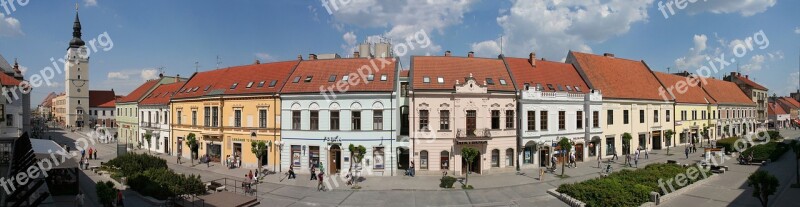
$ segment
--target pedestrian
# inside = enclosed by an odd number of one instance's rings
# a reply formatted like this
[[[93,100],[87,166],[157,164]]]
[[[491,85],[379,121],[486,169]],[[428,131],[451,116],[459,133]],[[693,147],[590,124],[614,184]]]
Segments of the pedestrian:
[[[316,175],[316,170],[314,165],[312,164],[310,167],[310,180],[315,180],[317,176]]]
[[[687,160],[689,158],[688,154],[689,156],[689,148],[688,145],[685,149],[685,154]]]
[[[210,158],[208,154],[206,154],[205,157],[205,161],[207,165],[207,168],[210,167]]]
[[[577,168],[576,158],[574,153],[571,153],[570,156],[571,167]]]
[[[638,154],[637,154],[634,159],[635,167],[638,168],[638,162],[639,158]]]
[[[556,156],[551,156],[551,165],[553,169],[553,171],[555,171],[556,165],[557,164],[557,160]]]
[[[649,159],[649,155],[647,149],[644,150],[645,155],[645,159]]]
[[[94,150],[93,155],[93,159],[97,160],[97,151],[99,150],[95,149]]]
[[[75,198],[75,206],[81,207],[84,206],[84,200],[85,198],[83,193],[81,192],[83,191],[79,191]]]
[[[409,175],[412,177],[414,177],[415,171],[415,166],[414,161],[411,161],[410,164],[410,171]]]
[[[253,174],[252,170],[249,170],[248,177],[248,178],[252,180],[253,178]]]
[[[117,206],[124,206],[124,196],[121,190],[117,189],[117,199],[116,197]]]
[[[318,175],[318,191],[324,191],[325,189],[325,187],[323,183],[324,177],[324,172],[320,172]]]
[[[181,163],[181,155],[179,152],[176,157],[177,163],[178,164],[180,165]]]
[[[294,172],[293,167],[291,164],[288,172],[288,179],[295,179],[296,177]]]
[[[613,150],[613,155],[612,159],[617,160],[618,160],[618,156],[616,151],[615,148],[612,147],[611,149]]]
[[[81,159],[84,159],[85,155],[85,150],[83,149],[81,149]]]
[[[258,182],[259,180],[259,170],[257,169],[254,174],[255,180],[255,182]]]
[[[93,153],[93,149],[91,148],[89,148],[88,153],[88,158],[91,159]]]

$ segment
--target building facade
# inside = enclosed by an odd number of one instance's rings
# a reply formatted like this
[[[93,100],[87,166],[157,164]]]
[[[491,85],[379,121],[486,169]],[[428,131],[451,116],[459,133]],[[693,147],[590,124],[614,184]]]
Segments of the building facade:
[[[154,152],[161,153],[170,154],[172,145],[170,133],[171,116],[169,103],[172,96],[182,87],[185,82],[178,80],[177,82],[160,85],[156,88],[148,95],[144,97],[138,105],[139,109],[139,117],[141,117],[139,124],[139,133],[144,136],[142,147]]]
[[[768,88],[765,87],[757,83],[753,80],[749,79],[749,75],[743,75],[737,72],[731,72],[731,74],[722,78],[725,79],[723,80],[735,83],[742,91],[756,103],[756,124],[757,130],[761,131],[766,130],[768,122],[768,109],[767,105],[769,100]]]
[[[515,87],[501,58],[477,58],[471,53],[466,57],[453,57],[448,50],[443,57],[416,56],[411,58],[410,124],[411,158],[418,174],[439,174],[449,172],[455,175],[463,175],[466,171],[482,174],[486,173],[515,171],[517,152],[517,126],[516,119],[517,103]],[[480,153],[469,167],[462,157],[462,148],[476,148]]]
[[[115,101],[116,103],[116,96],[113,90],[107,91],[94,90],[90,90],[89,93],[90,100],[88,114],[88,121],[89,127],[97,127],[116,128],[116,119],[114,114],[116,110]]]
[[[65,74],[65,91],[66,95],[65,104],[65,124],[69,127],[86,127],[89,118],[88,113],[89,107],[89,78],[88,74],[89,68],[89,54],[84,42],[81,38],[81,25],[77,12],[76,14],[73,29],[73,37],[69,45],[67,52],[67,56],[64,68]]]
[[[281,145],[281,168],[285,170],[291,166],[297,173],[304,174],[309,172],[309,167],[325,168],[325,173],[334,174],[347,173],[358,168],[361,176],[386,176],[399,175],[398,165],[408,165],[407,158],[403,164],[397,153],[408,148],[408,142],[397,142],[400,122],[398,107],[400,95],[398,77],[399,60],[391,58],[360,58],[357,53],[354,58],[316,59],[313,54],[308,60],[302,61],[290,76],[290,81],[282,88],[281,103],[282,108]],[[366,150],[361,161],[357,160],[354,152],[350,151],[349,145],[356,147],[363,146]]]
[[[662,91],[669,91],[668,95],[672,97],[675,101],[674,117],[675,119],[674,123],[675,129],[671,139],[665,141],[665,145],[674,147],[680,145],[704,142],[717,139],[716,131],[717,126],[716,119],[717,114],[716,105],[716,101],[707,94],[703,89],[699,77],[688,73],[670,74],[654,71],[654,73],[661,83],[666,86],[677,86],[670,90],[664,87]],[[678,88],[676,87],[683,84],[685,87]]]
[[[757,115],[756,103],[751,97],[747,95],[734,83],[712,78],[704,80],[708,83],[701,86],[711,98],[716,102],[718,118],[716,131],[718,137],[743,136],[755,132],[759,124],[757,120]]]
[[[775,130],[783,129],[791,126],[790,123],[791,121],[789,113],[785,111],[783,107],[776,103],[770,102],[768,106],[769,118],[769,128]]]

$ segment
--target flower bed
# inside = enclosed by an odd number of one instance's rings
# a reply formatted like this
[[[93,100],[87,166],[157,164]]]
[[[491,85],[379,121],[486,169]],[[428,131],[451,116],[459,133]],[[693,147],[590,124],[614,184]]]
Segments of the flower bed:
[[[663,182],[674,180],[678,174],[686,174],[690,168],[697,170],[696,166],[685,167],[674,164],[651,164],[642,169],[632,170],[624,170],[610,174],[608,177],[592,179],[577,183],[569,184],[563,184],[557,188],[557,192],[566,194],[573,198],[577,199],[589,206],[638,206],[649,201],[650,196],[649,192],[658,192],[663,195],[669,193],[662,190]],[[693,178],[686,178],[689,185],[697,181],[706,178],[702,174]],[[675,190],[685,187],[680,185],[672,184]],[[660,184],[659,180],[663,180]],[[667,190],[671,190],[668,186]]]
[[[151,155],[130,153],[115,158],[104,164],[103,168],[110,171],[115,179],[123,177],[127,178],[127,185],[140,194],[162,200],[179,195],[188,194],[198,195],[205,192],[205,188],[199,176],[178,174],[167,168],[166,160]]]

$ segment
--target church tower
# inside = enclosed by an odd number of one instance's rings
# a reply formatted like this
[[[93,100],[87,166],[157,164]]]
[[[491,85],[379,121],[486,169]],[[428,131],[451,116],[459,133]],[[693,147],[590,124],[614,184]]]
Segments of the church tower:
[[[67,111],[65,124],[69,126],[82,127],[88,122],[89,98],[89,82],[88,78],[89,62],[88,52],[84,42],[81,38],[81,24],[78,16],[77,5],[76,6],[76,14],[73,27],[73,37],[69,43],[67,51],[67,60],[65,64],[65,81],[66,107]]]

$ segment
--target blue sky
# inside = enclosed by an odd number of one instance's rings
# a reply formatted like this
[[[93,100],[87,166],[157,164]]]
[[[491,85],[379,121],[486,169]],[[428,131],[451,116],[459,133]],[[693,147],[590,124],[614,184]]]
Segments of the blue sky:
[[[446,49],[461,57],[471,50],[481,57],[496,57],[500,52],[500,38],[503,37],[503,53],[508,56],[525,57],[534,50],[540,58],[563,60],[569,50],[597,53],[611,52],[622,58],[645,60],[652,69],[663,71],[694,70],[706,64],[705,57],[733,56],[732,48],[761,30],[770,43],[765,49],[755,48],[736,60],[741,71],[771,89],[770,93],[785,94],[796,89],[800,54],[800,1],[779,0],[712,0],[688,3],[684,9],[673,7],[675,14],[665,18],[658,5],[670,1],[646,0],[536,0],[332,0],[337,6],[327,0],[327,9],[320,0],[238,1],[158,1],[152,0],[130,1],[80,0],[80,15],[83,28],[83,40],[88,41],[106,32],[114,44],[106,52],[101,49],[91,56],[90,89],[113,89],[120,95],[125,95],[147,79],[156,77],[161,66],[167,75],[190,76],[195,70],[195,62],[199,62],[199,71],[216,69],[218,55],[221,60],[220,67],[248,64],[259,58],[262,62],[294,59],[299,53],[306,57],[310,53],[338,53],[347,57],[357,43],[382,37],[391,38],[395,44],[416,48],[403,55],[404,67],[408,67],[408,57],[412,55],[442,55]],[[15,2],[15,10],[6,11],[0,6],[0,53],[10,61],[18,57],[27,77],[52,64],[50,57],[60,58],[65,54],[71,35],[75,1],[28,1]],[[58,75],[54,85],[35,88],[32,103],[37,105],[47,93],[63,91],[63,75]],[[737,69],[733,65],[713,76],[719,77]],[[404,40],[414,36],[431,41],[426,45],[414,40]]]

